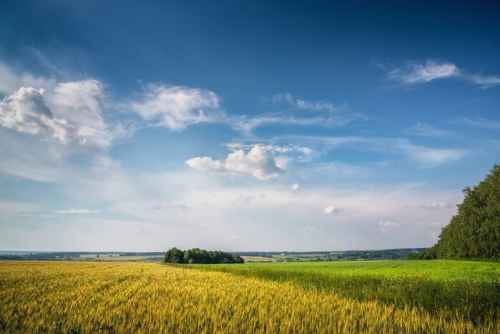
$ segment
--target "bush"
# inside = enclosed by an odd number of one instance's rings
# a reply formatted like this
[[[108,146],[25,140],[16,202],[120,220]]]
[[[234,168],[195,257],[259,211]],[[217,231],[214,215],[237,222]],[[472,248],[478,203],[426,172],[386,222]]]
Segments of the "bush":
[[[245,261],[239,256],[238,256],[220,251],[208,251],[203,249],[195,248],[184,251],[174,247],[167,251],[165,255],[164,262],[166,263],[189,264],[207,264],[230,263],[242,263]]]

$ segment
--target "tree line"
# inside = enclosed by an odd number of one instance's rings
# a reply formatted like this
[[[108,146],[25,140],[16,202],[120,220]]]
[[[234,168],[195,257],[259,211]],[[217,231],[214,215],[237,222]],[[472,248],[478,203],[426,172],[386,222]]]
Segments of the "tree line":
[[[186,250],[182,250],[174,247],[167,251],[164,258],[164,263],[191,264],[206,264],[229,263],[243,263],[244,261],[242,257],[228,253],[220,251],[210,251],[202,249],[196,248]]]

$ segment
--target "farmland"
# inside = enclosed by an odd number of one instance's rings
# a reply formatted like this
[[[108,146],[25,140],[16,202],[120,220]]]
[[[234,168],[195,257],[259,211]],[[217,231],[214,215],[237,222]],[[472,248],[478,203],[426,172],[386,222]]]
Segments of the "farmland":
[[[440,260],[432,261],[416,261],[390,260],[388,261],[353,261],[277,263],[273,264],[253,263],[235,266],[219,265],[201,266],[205,270],[226,272],[246,277],[254,277],[279,282],[289,282],[309,290],[318,290],[337,294],[344,297],[361,301],[376,301],[401,308],[412,307],[430,312],[440,311],[442,316],[452,319],[459,313],[462,318],[481,323],[486,318],[498,318],[500,310],[500,262],[490,262]]]
[[[215,333],[319,333],[323,332],[346,333],[495,333],[500,329],[498,318],[498,263],[439,261],[432,261],[428,264],[398,261],[316,263],[217,265],[187,267],[135,262],[7,262],[0,262],[0,332],[17,333],[35,332],[42,333]],[[404,296],[392,299],[383,297],[409,288],[398,283],[414,280],[412,288],[427,291],[414,296],[419,299],[434,291],[438,299],[432,312],[426,309],[425,302],[408,303]],[[461,293],[459,298],[472,298],[463,300],[459,307],[447,308],[444,304],[455,301],[452,296],[464,287],[468,282],[470,294]],[[480,308],[470,308],[469,302],[481,302]],[[335,278],[345,278],[339,286],[334,283]],[[379,279],[378,286],[367,278]],[[433,291],[426,284],[434,281]],[[363,286],[363,279],[372,282]],[[347,283],[347,278],[351,279],[351,288]],[[358,295],[352,293],[356,289],[360,291]]]

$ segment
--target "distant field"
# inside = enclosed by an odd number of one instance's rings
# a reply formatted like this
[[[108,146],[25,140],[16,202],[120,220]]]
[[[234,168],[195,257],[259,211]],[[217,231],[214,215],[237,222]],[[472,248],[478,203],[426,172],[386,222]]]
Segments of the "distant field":
[[[417,278],[414,288],[419,289],[419,282],[427,282],[427,278],[418,279],[417,263],[397,263],[389,261],[378,263],[353,262],[349,263],[251,264],[225,266],[170,266],[152,263],[126,262],[13,262],[0,262],[0,332],[5,333],[326,333],[497,333],[500,329],[499,321],[494,312],[485,313],[480,323],[467,320],[464,312],[449,313],[441,307],[428,312],[420,308],[381,302],[375,298],[370,301],[349,297],[333,284],[334,278],[351,277],[351,284],[366,292],[367,286],[360,285],[360,277],[378,277],[383,280],[394,280],[394,292],[402,288],[397,285],[400,278]],[[488,289],[498,283],[498,264],[450,262],[434,262],[425,269],[436,273],[423,274],[440,283],[468,281],[471,285],[482,283]],[[464,270],[464,279],[458,279],[458,272],[451,281],[444,279],[444,270],[441,266],[452,268],[452,272]],[[498,284],[497,291],[489,290],[488,300],[498,297]],[[237,274],[217,272],[213,270],[231,271]],[[465,308],[470,300],[461,300]],[[441,286],[436,286],[437,297]],[[306,282],[317,275],[318,279]],[[324,280],[329,276],[333,281]],[[283,278],[285,272],[290,273]]]
[[[232,265],[221,264],[197,266],[197,268],[204,267],[213,270],[227,271],[234,273],[269,276],[274,277],[276,273],[282,278],[283,274],[289,278],[294,274],[319,274],[329,276],[363,276],[395,278],[415,277],[438,280],[467,280],[500,283],[500,262],[463,261],[447,260],[378,260],[376,261],[346,261],[294,262],[265,264],[255,263]]]
[[[273,262],[273,260],[271,257],[255,256],[242,256],[245,262],[249,263],[252,262]]]

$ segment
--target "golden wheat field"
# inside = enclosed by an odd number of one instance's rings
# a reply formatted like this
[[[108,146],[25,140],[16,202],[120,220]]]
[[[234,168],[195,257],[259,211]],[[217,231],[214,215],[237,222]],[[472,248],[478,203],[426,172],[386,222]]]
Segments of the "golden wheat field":
[[[400,309],[375,302],[361,302],[339,297],[332,293],[306,290],[289,283],[281,283],[231,275],[227,273],[213,272],[148,263],[36,262],[0,262],[0,329],[2,333],[497,333],[500,327],[497,322],[478,328],[471,323],[458,318],[453,322],[439,314],[430,314],[408,308]]]

